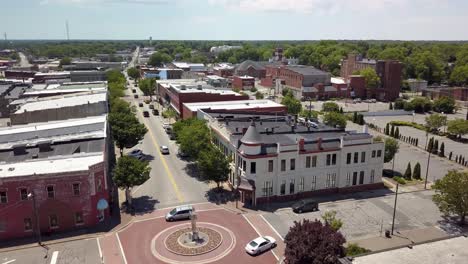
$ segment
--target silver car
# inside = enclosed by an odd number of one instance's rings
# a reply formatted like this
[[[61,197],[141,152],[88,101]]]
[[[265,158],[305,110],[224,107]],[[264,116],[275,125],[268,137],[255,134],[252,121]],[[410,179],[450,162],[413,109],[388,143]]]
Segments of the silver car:
[[[182,206],[179,206],[167,213],[165,217],[166,221],[173,221],[177,220],[190,219],[190,216],[193,211],[193,209],[192,205],[186,205]]]

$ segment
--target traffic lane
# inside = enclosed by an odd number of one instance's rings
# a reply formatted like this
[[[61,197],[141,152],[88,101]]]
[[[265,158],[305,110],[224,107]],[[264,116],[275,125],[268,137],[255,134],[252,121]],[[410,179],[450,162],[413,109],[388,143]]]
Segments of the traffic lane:
[[[199,222],[205,222],[217,224],[231,230],[234,234],[236,238],[236,243],[234,249],[218,263],[276,263],[276,259],[270,251],[255,257],[250,256],[246,253],[244,248],[247,243],[259,236],[256,232],[242,216],[220,208],[208,211],[197,210],[198,218]],[[185,223],[188,221],[179,221],[174,223],[166,222],[164,218],[160,217],[161,218],[151,219],[144,221],[135,222],[123,230],[119,232],[119,236],[128,264],[137,263],[141,264],[150,263],[162,263],[155,258],[151,252],[151,240],[159,233],[165,229],[178,224]]]
[[[64,263],[77,264],[81,263],[86,264],[92,264],[101,263],[101,260],[97,241],[94,237],[93,239],[85,239],[50,245],[44,247],[36,246],[36,247],[6,252],[0,254],[0,263],[17,264],[21,264],[25,263],[32,264],[58,264]],[[56,258],[55,256],[56,262],[54,263],[52,259],[55,251]]]

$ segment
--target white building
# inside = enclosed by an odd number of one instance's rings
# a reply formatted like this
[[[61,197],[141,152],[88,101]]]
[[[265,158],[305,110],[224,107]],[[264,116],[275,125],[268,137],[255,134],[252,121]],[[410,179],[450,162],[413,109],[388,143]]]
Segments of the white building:
[[[224,45],[220,46],[214,46],[210,48],[210,53],[214,53],[216,54],[227,51],[233,49],[240,49],[243,47],[241,46],[235,46]]]
[[[384,155],[384,142],[374,142],[373,137],[365,131],[361,133],[344,131],[311,122],[307,124],[295,123],[293,118],[285,116],[237,115],[226,113],[206,113],[202,118],[206,119],[215,136],[215,142],[225,154],[231,157],[234,162],[229,180],[232,185],[237,186],[241,193],[241,201],[252,206],[267,202],[293,200],[304,197],[308,197],[320,194],[366,190],[379,188],[383,186],[381,181]]]

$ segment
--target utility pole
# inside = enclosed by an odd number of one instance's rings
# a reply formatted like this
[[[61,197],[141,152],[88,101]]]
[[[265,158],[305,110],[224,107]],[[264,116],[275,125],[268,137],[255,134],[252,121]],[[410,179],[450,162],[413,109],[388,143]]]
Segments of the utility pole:
[[[33,204],[33,208],[35,217],[36,235],[38,240],[38,244],[42,246],[42,242],[40,228],[39,218],[36,201],[36,197],[34,191],[31,191],[27,196],[29,197],[27,198],[32,198]]]
[[[424,189],[427,190],[428,175],[429,169],[429,165],[430,161],[431,153],[432,152],[428,151],[428,157],[427,164],[426,173],[425,180]]]
[[[394,205],[393,217],[392,222],[391,235],[395,234],[394,233],[394,227],[396,212],[397,201],[399,185],[397,182],[396,189]]]

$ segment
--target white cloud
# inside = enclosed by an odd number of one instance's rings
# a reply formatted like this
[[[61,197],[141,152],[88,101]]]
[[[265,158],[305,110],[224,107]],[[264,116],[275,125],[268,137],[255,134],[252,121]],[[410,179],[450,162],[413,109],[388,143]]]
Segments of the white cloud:
[[[40,3],[41,5],[54,4],[136,4],[151,5],[166,4],[170,2],[167,0],[41,0]]]

